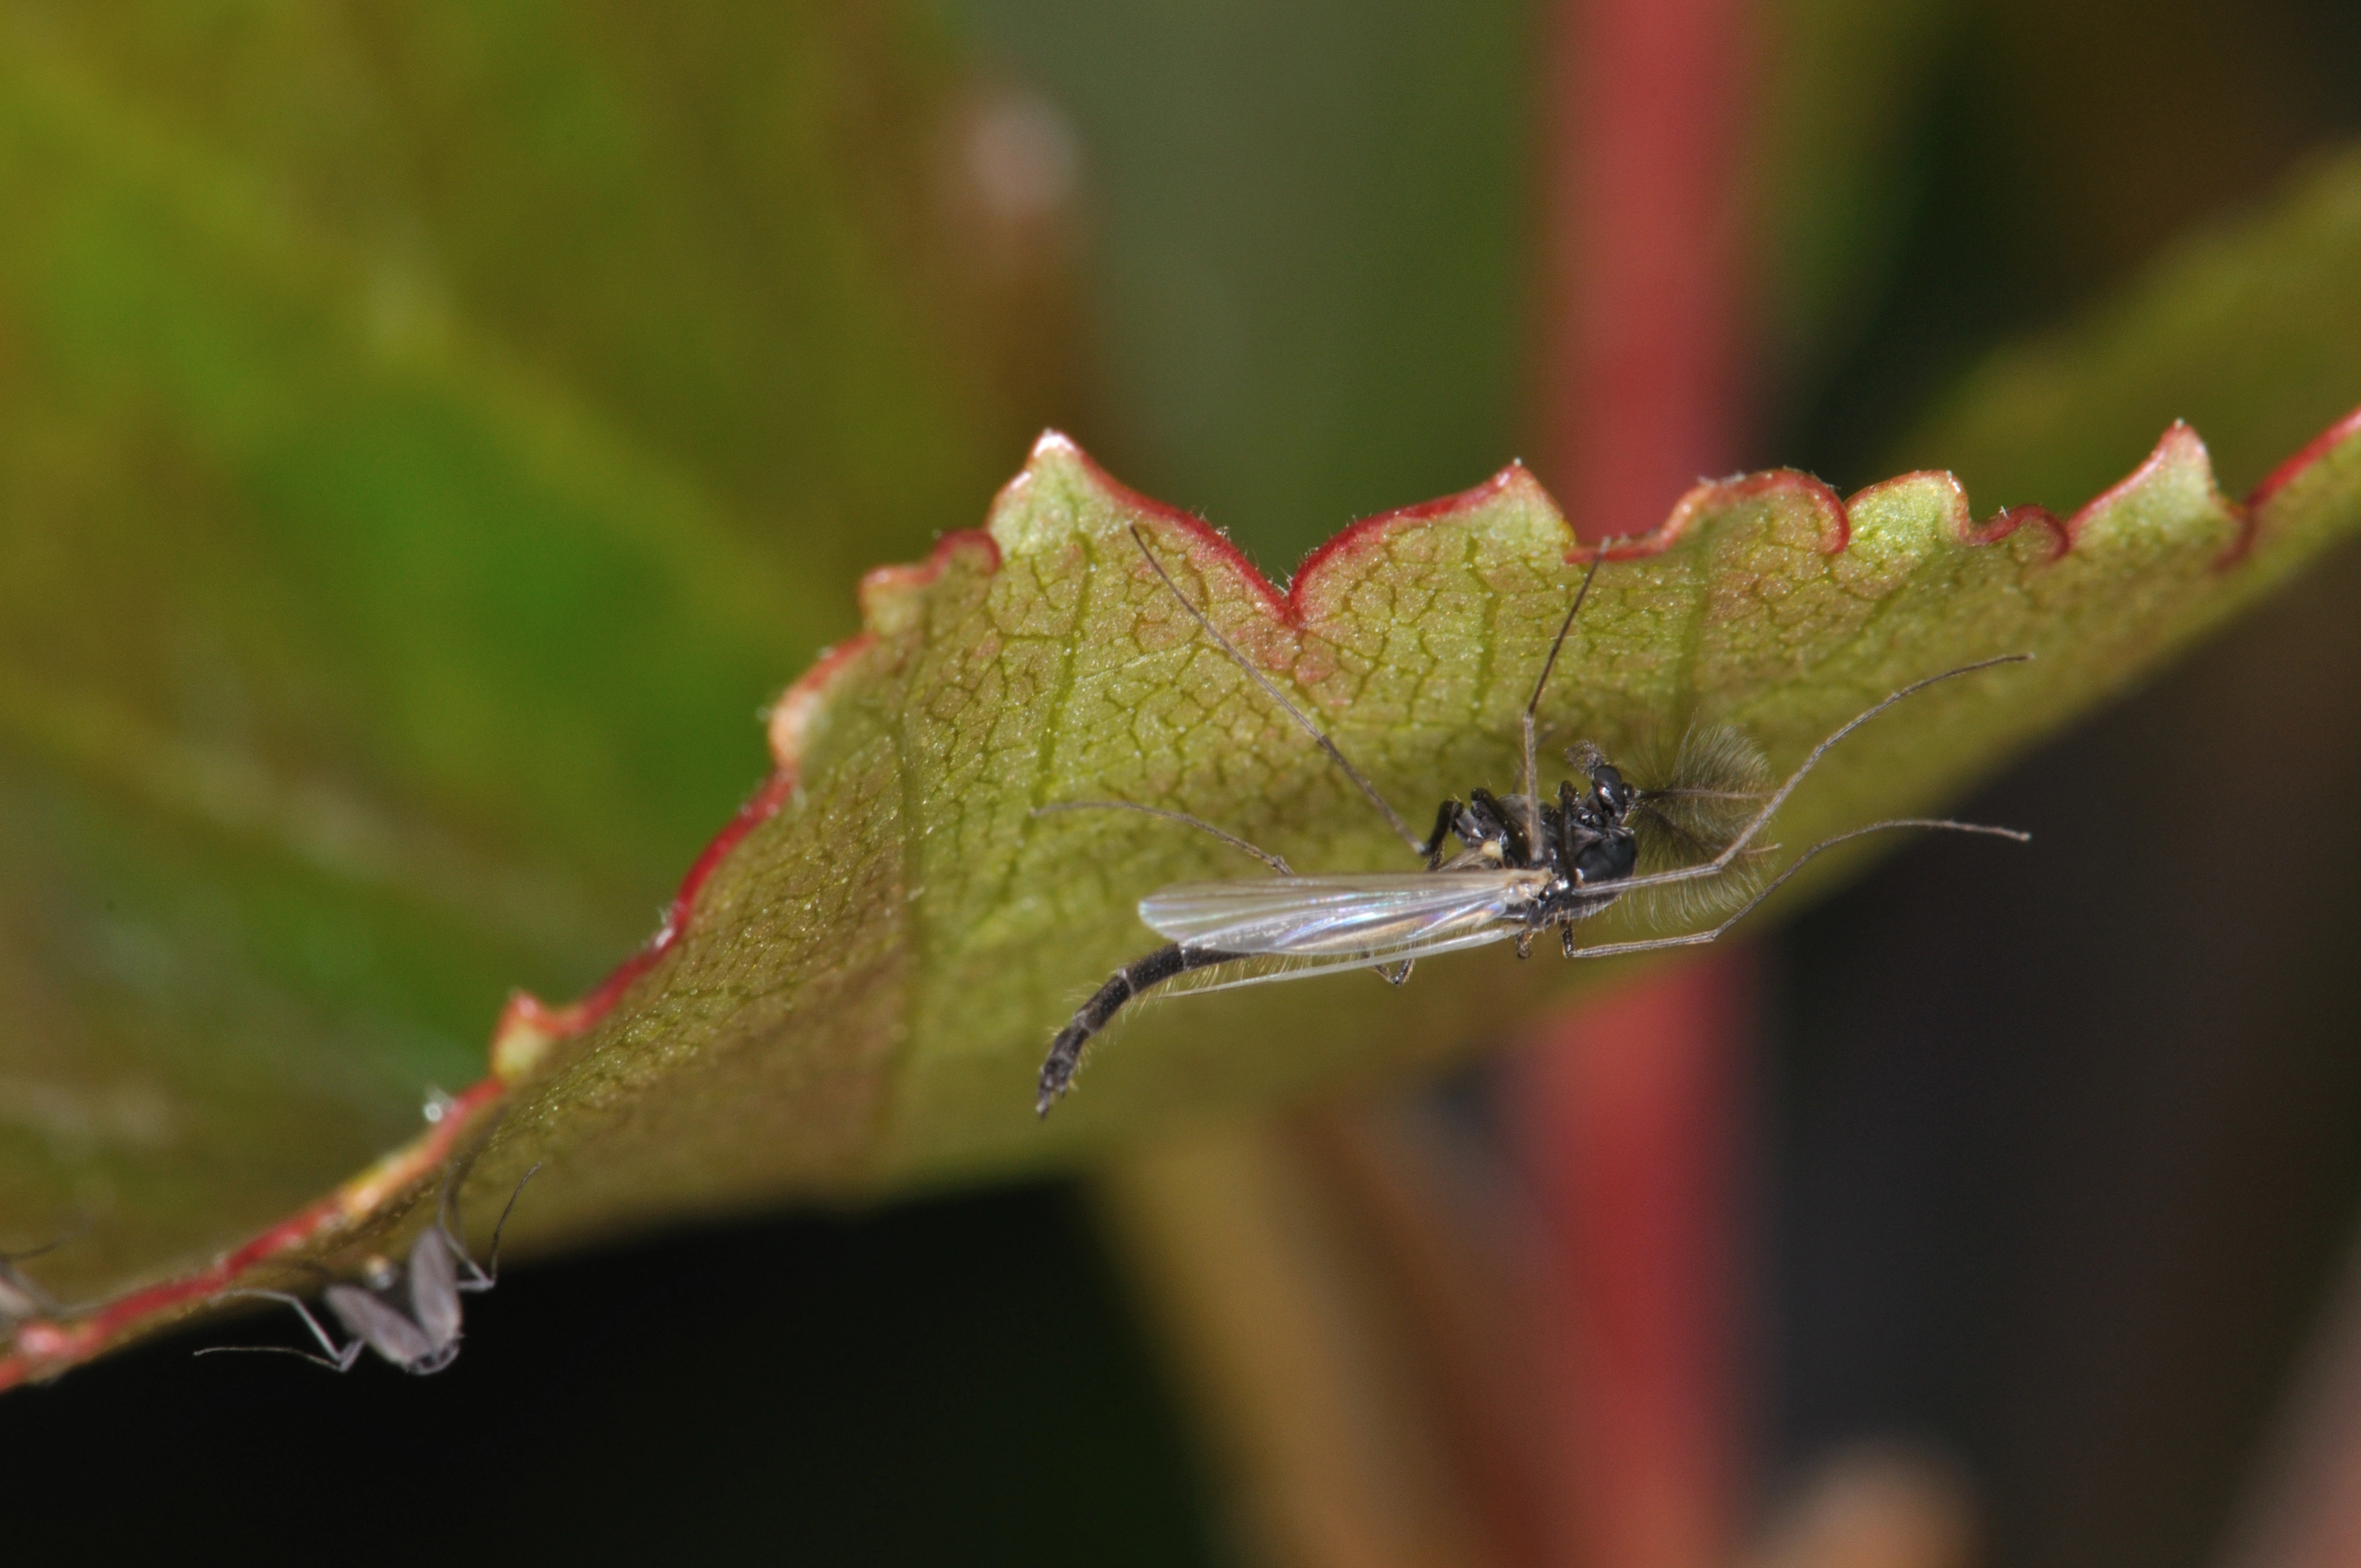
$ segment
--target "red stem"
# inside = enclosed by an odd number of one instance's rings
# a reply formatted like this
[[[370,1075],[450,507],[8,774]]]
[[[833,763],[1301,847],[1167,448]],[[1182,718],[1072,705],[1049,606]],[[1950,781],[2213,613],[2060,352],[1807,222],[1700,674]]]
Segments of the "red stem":
[[[1599,1568],[1703,1568],[1730,1560],[1742,1478],[1738,1302],[1744,1297],[1735,1195],[1741,1177],[1751,970],[1741,955],[1725,954],[1658,973],[1557,1025],[1509,1067],[1510,1125],[1521,1162],[1532,1173],[1551,1246],[1537,1329],[1556,1405],[1548,1508],[1554,1560]],[[1741,0],[1565,0],[1556,9],[1551,54],[1550,240],[1542,387],[1543,476],[1559,495],[1579,499],[1576,527],[1589,539],[1647,530],[1699,474],[1726,470],[1737,456],[1741,353],[1737,219],[1747,8]]]
[[[1752,966],[1733,954],[1630,986],[1560,1022],[1517,1061],[1510,1127],[1557,1251],[1545,1295],[1541,1362],[1557,1400],[1549,1435],[1555,1453],[1548,1501],[1553,1561],[1606,1568],[1705,1568],[1730,1561],[1741,1468],[1736,1436],[1743,1428],[1733,1306],[1742,1295],[1735,1183],[1746,1162],[1741,1125],[1752,986]]]
[[[1557,9],[1553,70],[1549,257],[1543,308],[1548,360],[1542,368],[1541,477],[1557,495],[1581,499],[1576,527],[1587,539],[1647,530],[1701,473],[1723,471],[1735,458],[1741,373],[1738,173],[1742,117],[1744,0],[1565,0]]]

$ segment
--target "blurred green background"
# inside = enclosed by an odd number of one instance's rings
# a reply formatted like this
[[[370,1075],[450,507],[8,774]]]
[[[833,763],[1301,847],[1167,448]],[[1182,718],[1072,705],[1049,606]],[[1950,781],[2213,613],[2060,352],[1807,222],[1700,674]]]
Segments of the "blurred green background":
[[[209,1251],[306,1199],[414,1127],[422,1087],[470,1080],[508,988],[575,994],[647,934],[674,882],[764,770],[758,708],[853,621],[854,578],[975,521],[1038,427],[1065,428],[1130,485],[1209,516],[1275,576],[1351,517],[1468,486],[1536,444],[1544,9],[1432,0],[1106,5],[1034,0],[891,5],[152,2],[0,7],[0,1247],[81,1228],[63,1278]],[[2361,1076],[2338,972],[2360,844],[2342,827],[2361,662],[2341,627],[2347,558],[2275,616],[2004,784],[1990,814],[2042,830],[2048,883],[1982,887],[1936,850],[1905,856],[1788,938],[1771,1102],[1769,1475],[1858,1430],[1910,1429],[1962,1455],[1984,1490],[1998,1563],[2205,1562],[2361,1193]],[[189,1363],[166,1343],[0,1404],[27,1496],[63,1497],[99,1475],[172,1499],[140,1519],[61,1519],[60,1551],[147,1527],[175,1538],[303,1496],[337,1533],[417,1505],[485,1550],[536,1539],[582,1475],[662,1452],[664,1498],[576,1519],[586,1543],[872,1561],[1211,1561],[1230,1553],[1158,1369],[1070,1194],[1044,1189],[732,1232],[519,1273],[482,1311],[466,1360],[433,1388]],[[2351,173],[2318,173],[2361,117],[2361,19],[2325,0],[2087,5],[1772,0],[1758,10],[1750,152],[1753,461],[1809,467],[1846,489],[1916,464],[1958,467],[1977,503],[2073,505],[2130,467],[2171,417],[2197,422],[2234,491],[2361,398]],[[2072,959],[1960,1038],[1817,956],[1883,936],[1893,974],[1999,925]],[[2220,973],[2221,1006],[2149,1021],[2156,1058],[2202,1023],[2207,1071],[2159,1076],[2102,1045],[2092,1002],[2161,984],[2145,962]],[[2255,872],[2229,954],[2168,938],[2192,842]],[[2029,1214],[2121,1215],[2114,1191],[2159,1233],[2094,1281]],[[2074,1443],[2044,1447],[2042,1379],[2095,1341],[2136,1346],[2075,1399]],[[2221,767],[2248,768],[2288,803],[2278,823],[2189,819]],[[2227,262],[2202,238],[2308,177],[2331,181]],[[2187,1309],[2122,1319],[2156,1280]],[[1900,1190],[1921,1206],[1879,1222],[1862,1205]]]

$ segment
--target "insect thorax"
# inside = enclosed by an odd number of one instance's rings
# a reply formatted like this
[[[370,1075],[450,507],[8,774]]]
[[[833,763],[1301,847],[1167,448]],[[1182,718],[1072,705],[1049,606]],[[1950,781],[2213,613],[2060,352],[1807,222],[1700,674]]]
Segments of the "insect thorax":
[[[1485,864],[1549,872],[1549,886],[1521,910],[1526,922],[1536,928],[1565,924],[1601,912],[1617,899],[1612,885],[1631,876],[1638,861],[1637,840],[1627,820],[1638,795],[1602,758],[1588,770],[1592,789],[1586,793],[1571,780],[1561,782],[1555,800],[1532,801],[1520,794],[1499,798],[1481,789],[1472,791],[1467,806],[1447,809],[1452,829],[1466,847],[1455,864]]]

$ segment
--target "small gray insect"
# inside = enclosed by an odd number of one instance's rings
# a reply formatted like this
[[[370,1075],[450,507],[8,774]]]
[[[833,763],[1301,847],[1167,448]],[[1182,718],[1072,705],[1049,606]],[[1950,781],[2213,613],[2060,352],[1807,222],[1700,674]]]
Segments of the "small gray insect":
[[[366,1348],[415,1376],[445,1370],[458,1355],[462,1332],[461,1294],[489,1291],[497,1282],[500,1239],[522,1187],[542,1168],[537,1163],[520,1179],[496,1225],[485,1266],[475,1263],[452,1225],[453,1190],[461,1171],[456,1169],[444,1184],[435,1224],[418,1236],[405,1266],[378,1259],[363,1285],[332,1282],[322,1293],[328,1309],[353,1338],[339,1346],[300,1297],[278,1290],[245,1289],[224,1292],[278,1300],[293,1307],[327,1354],[320,1355],[291,1346],[212,1346],[194,1353],[274,1353],[292,1354],[342,1373],[349,1371]]]

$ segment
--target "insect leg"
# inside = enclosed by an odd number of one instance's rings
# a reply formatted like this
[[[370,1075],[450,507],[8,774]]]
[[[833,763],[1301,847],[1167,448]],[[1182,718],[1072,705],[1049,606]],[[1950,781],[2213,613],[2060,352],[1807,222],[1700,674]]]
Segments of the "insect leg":
[[[502,1211],[492,1235],[486,1265],[480,1266],[475,1263],[459,1237],[451,1228],[445,1216],[441,1222],[444,1234],[456,1256],[468,1269],[468,1277],[456,1282],[456,1289],[465,1292],[480,1292],[491,1289],[498,1281],[499,1251],[505,1226],[524,1187],[544,1166],[537,1161],[520,1179]]]
[[[1186,948],[1176,944],[1156,950],[1121,968],[1090,998],[1055,1038],[1040,1072],[1036,1113],[1046,1117],[1054,1102],[1069,1089],[1086,1042],[1105,1027],[1134,997],[1156,985],[1198,969],[1242,959],[1249,955],[1218,950]]]
[[[497,1280],[500,1241],[508,1220],[524,1187],[543,1167],[543,1162],[535,1162],[519,1180],[496,1223],[481,1283],[471,1288],[478,1289],[489,1289]],[[463,1285],[461,1288],[471,1288],[469,1285]]]
[[[1801,853],[1730,915],[1715,926],[1699,932],[1581,947],[1573,946],[1570,927],[1565,935],[1567,957],[1587,959],[1609,957],[1709,944],[1729,931],[1817,856],[1849,840],[1880,831],[1902,828],[1947,830],[2002,838],[2022,843],[2030,841],[2031,835],[2020,830],[1954,820],[1905,818],[1883,821],[1850,829],[1817,842]]]
[[[1397,986],[1404,984],[1410,977],[1415,962],[1415,959],[1406,959],[1396,963],[1375,965],[1373,971],[1392,985]]]
[[[1960,666],[1905,685],[1856,716],[1820,741],[1716,860],[1724,866],[1734,861],[1827,752],[1854,730],[1902,701],[1941,682],[2005,663],[2030,662],[2034,656],[2028,652],[1998,656]],[[1897,823],[1893,825],[1960,827],[1963,825],[1916,820]],[[1880,824],[1854,831],[1864,832],[1884,825]]]
[[[1536,723],[1538,706],[1567,636],[1608,551],[1606,541],[1595,546],[1589,566],[1551,647],[1521,719],[1522,759],[1521,791],[1527,805],[1529,837],[1537,843],[1540,838]]]
[[[54,1317],[74,1311],[73,1308],[62,1302],[24,1274],[17,1264],[48,1255],[87,1231],[90,1223],[85,1219],[40,1245],[15,1251],[0,1252],[0,1335],[5,1333],[10,1322],[44,1316]]]
[[[1528,839],[1523,824],[1487,790],[1479,787],[1471,791],[1470,815],[1481,825],[1477,835],[1461,834],[1469,839],[1471,849],[1484,839],[1496,839],[1503,847],[1510,864],[1530,864],[1533,846],[1539,842],[1538,837]]]
[[[255,1288],[239,1288],[222,1292],[225,1296],[250,1296],[280,1301],[295,1309],[317,1342],[330,1354],[324,1357],[289,1346],[209,1346],[195,1351],[193,1354],[258,1353],[291,1354],[344,1374],[350,1371],[366,1346],[358,1337],[341,1347],[337,1345],[300,1298],[285,1292]]]
[[[1902,701],[1941,682],[2001,665],[2033,661],[2033,653],[2024,652],[1998,656],[1959,666],[1907,685],[1855,716],[1816,745],[1802,762],[1715,857],[1695,865],[1624,879],[1619,887],[1625,892],[1686,882],[1719,874],[1737,861],[1795,789],[1828,751],[1854,730]],[[1932,827],[2015,836],[2014,831],[1945,821],[1899,819],[1854,829],[1854,835],[1893,827]],[[1849,834],[1823,842],[1796,861],[1845,839]],[[1678,945],[1677,939],[1665,938],[1665,944]]]
[[[1213,625],[1209,618],[1182,593],[1149,547],[1143,529],[1134,524],[1131,534],[1147,561],[1186,611],[1250,679],[1316,741],[1379,812],[1402,840],[1415,850],[1425,853],[1407,823],[1374,786],[1344,755],[1339,748],[1309,717],[1298,708]]]
[[[1294,875],[1287,861],[1191,814],[1122,801],[1077,801],[1054,803],[1033,809],[1036,817],[1052,813],[1090,809],[1111,809],[1126,810],[1180,823],[1197,828],[1262,861],[1280,875]]]
[[[1447,798],[1439,806],[1432,835],[1419,849],[1419,852],[1425,858],[1429,871],[1439,869],[1442,860],[1442,848],[1446,839],[1453,831],[1464,808],[1462,803],[1455,798]]]
[[[41,1255],[53,1245],[16,1253],[0,1254],[0,1328],[12,1321],[55,1314],[59,1310],[58,1303],[44,1290],[16,1267],[16,1260]]]

